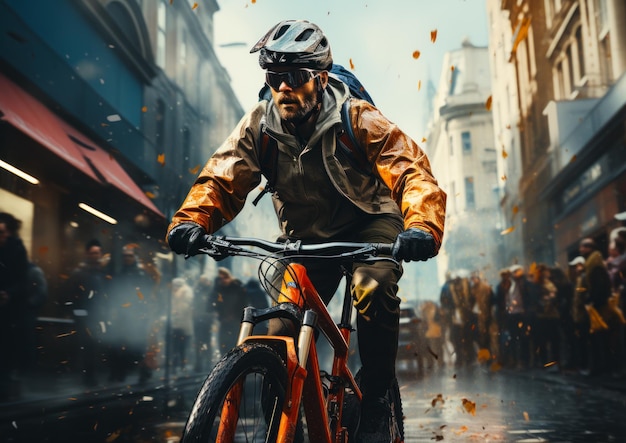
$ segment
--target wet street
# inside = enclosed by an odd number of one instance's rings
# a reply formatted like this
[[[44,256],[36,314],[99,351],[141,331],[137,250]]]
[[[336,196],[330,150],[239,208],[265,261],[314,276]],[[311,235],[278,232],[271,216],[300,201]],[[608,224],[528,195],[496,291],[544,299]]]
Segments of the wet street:
[[[406,442],[465,441],[490,442],[626,442],[626,381],[550,373],[543,369],[524,371],[493,371],[476,366],[469,369],[446,368],[417,377],[413,372],[403,373],[400,378],[405,417]],[[203,378],[191,376],[177,379],[169,389],[157,382],[143,389],[101,392],[83,396],[69,397],[60,403],[42,401],[28,414],[15,406],[15,421],[5,411],[0,426],[0,440],[4,442],[153,442],[174,443],[178,441],[188,411]]]
[[[427,375],[420,380],[407,378],[402,386],[402,393],[406,417],[406,442],[454,441],[555,442],[611,442],[626,441],[626,392],[617,390],[617,386],[604,386],[597,380],[588,380],[547,373],[543,369],[523,372],[503,371],[494,372],[476,367],[459,371],[449,370]],[[626,384],[621,382],[622,389]]]

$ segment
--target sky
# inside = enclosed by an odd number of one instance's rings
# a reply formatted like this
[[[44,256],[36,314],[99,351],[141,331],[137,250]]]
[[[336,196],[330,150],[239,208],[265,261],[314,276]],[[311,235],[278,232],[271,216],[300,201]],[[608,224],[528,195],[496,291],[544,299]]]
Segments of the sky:
[[[263,82],[264,75],[258,64],[258,54],[250,54],[249,50],[268,30],[283,19],[306,19],[318,25],[328,37],[335,62],[351,69],[368,91],[381,112],[419,143],[426,135],[426,124],[428,117],[427,85],[429,81],[437,86],[441,72],[444,54],[449,51],[459,49],[465,37],[476,46],[488,46],[488,33],[485,0],[252,0],[218,0],[220,9],[214,16],[215,45],[219,59],[231,77],[233,89],[245,111],[257,101],[257,93]]]

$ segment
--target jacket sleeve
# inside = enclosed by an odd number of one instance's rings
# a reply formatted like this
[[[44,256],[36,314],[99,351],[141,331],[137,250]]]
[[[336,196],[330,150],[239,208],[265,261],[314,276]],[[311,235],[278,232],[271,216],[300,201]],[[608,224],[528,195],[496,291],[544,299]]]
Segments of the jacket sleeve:
[[[254,110],[244,116],[230,135],[209,159],[201,171],[181,206],[174,215],[167,231],[168,233],[178,224],[191,222],[200,225],[209,233],[213,233],[230,221],[242,210],[248,193],[261,182],[261,173],[255,147],[259,137],[259,121],[264,112],[264,107],[258,105]]]
[[[446,210],[446,194],[439,186],[432,173],[429,161],[424,151],[410,137],[400,130],[398,126],[391,122],[376,108],[363,100],[354,100],[351,109],[351,121],[358,144],[364,147],[369,161],[375,165],[375,169],[381,179],[391,191],[391,195],[398,205],[404,218],[404,229],[413,227],[421,229],[432,234],[438,250],[441,245],[443,236]]]

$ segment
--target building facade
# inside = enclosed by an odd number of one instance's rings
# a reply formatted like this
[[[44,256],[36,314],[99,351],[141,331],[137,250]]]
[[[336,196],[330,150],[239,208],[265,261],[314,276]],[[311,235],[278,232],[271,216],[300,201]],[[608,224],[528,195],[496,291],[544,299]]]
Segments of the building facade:
[[[468,271],[478,271],[491,281],[497,274],[496,264],[501,261],[500,233],[503,227],[499,218],[498,195],[497,155],[494,147],[493,126],[490,101],[491,91],[488,52],[487,48],[474,46],[466,40],[460,49],[450,52],[445,55],[440,79],[435,100],[434,112],[426,147],[434,173],[448,197],[444,243],[437,259],[440,283],[447,271],[454,272],[464,269]]]
[[[0,114],[1,161],[9,167],[0,169],[0,210],[13,213],[24,222],[22,232],[30,257],[41,265],[50,281],[51,301],[44,308],[45,315],[62,315],[59,290],[64,277],[83,257],[84,242],[96,237],[111,256],[111,266],[115,269],[123,244],[136,244],[143,259],[159,267],[165,282],[179,273],[164,241],[165,229],[203,164],[244,114],[233,92],[228,74],[218,61],[213,46],[213,14],[219,9],[216,0],[171,2],[167,0],[85,0],[33,1],[1,0],[0,5]],[[38,181],[34,184],[16,175],[8,170],[15,167]]]
[[[626,154],[624,121],[626,110],[626,5],[621,0],[529,0],[518,2],[505,0],[489,2],[490,17],[501,19],[500,28],[509,30],[511,38],[509,62],[513,67],[518,95],[517,106],[521,161],[519,190],[522,236],[525,263],[541,262],[563,264],[577,254],[577,244],[582,237],[594,237],[603,251],[607,251],[609,231],[620,224],[613,215],[624,211],[626,203],[625,166]],[[491,33],[491,47],[497,48],[496,34]],[[503,203],[503,213],[509,211]],[[502,111],[497,118],[505,118]],[[500,68],[509,70],[500,62]]]

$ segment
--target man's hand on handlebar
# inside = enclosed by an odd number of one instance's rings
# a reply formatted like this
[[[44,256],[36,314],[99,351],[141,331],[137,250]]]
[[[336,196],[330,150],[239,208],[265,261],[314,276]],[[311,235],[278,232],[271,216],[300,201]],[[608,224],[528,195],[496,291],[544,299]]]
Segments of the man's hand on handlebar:
[[[181,223],[173,228],[169,233],[167,239],[170,248],[177,254],[185,254],[186,257],[197,255],[200,251],[200,249],[206,246],[206,242],[205,238],[207,235],[205,230],[200,225],[193,223]]]
[[[431,234],[416,228],[409,228],[398,235],[392,249],[392,254],[395,259],[407,261],[424,261],[436,255],[435,241]]]

